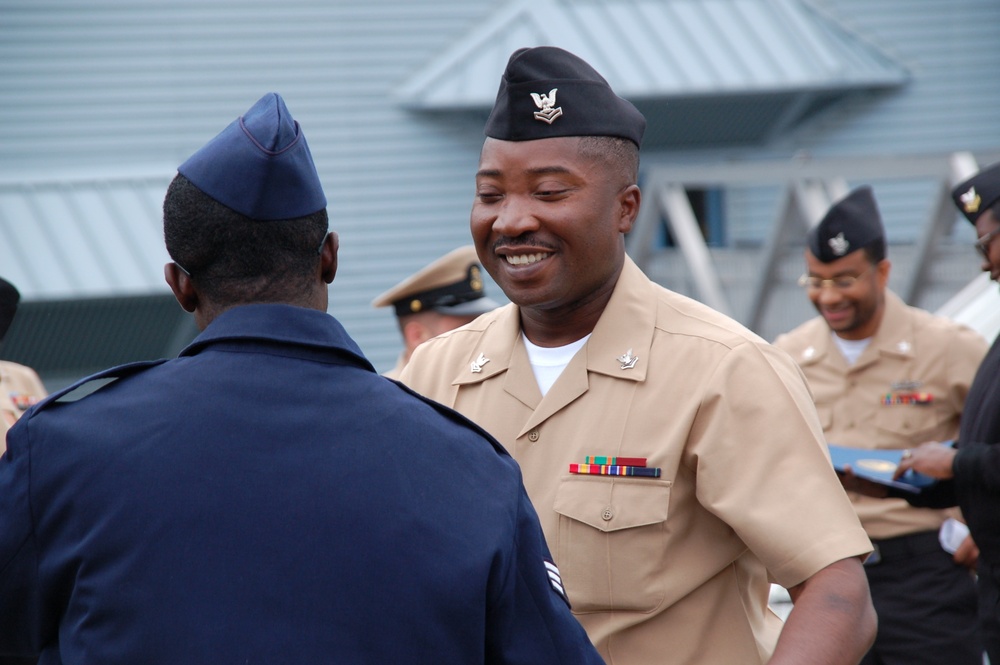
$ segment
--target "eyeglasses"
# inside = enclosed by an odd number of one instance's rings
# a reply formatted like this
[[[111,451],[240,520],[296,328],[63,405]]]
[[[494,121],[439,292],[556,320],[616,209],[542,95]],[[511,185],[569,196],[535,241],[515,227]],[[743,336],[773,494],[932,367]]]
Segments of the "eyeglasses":
[[[825,279],[805,274],[798,279],[798,285],[812,291],[821,291],[825,286],[830,286],[838,290],[847,290],[851,288],[856,284],[858,280],[869,272],[872,268],[869,268],[857,275],[842,275],[829,279]]]
[[[975,249],[988,261],[990,260],[989,253],[989,248],[992,240],[1000,234],[1000,228],[997,229],[978,238],[974,245]]]

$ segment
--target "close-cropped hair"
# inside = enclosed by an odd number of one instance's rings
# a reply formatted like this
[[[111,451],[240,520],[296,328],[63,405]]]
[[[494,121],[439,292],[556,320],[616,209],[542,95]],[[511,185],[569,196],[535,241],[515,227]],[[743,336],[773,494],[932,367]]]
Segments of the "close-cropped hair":
[[[603,159],[613,171],[617,171],[624,180],[626,185],[635,184],[638,179],[639,155],[639,148],[630,140],[624,138],[609,136],[585,136],[580,142],[580,153],[591,158]]]
[[[204,295],[219,303],[234,304],[261,302],[297,302],[313,287],[322,243],[328,231],[328,215],[325,208],[306,216],[286,220],[268,221],[253,220],[212,199],[179,173],[168,187],[163,206],[164,239],[169,256],[192,278]]]

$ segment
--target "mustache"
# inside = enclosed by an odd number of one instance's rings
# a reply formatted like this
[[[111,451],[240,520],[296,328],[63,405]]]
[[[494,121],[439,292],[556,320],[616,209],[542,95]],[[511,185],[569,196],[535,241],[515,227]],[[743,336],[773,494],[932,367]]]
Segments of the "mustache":
[[[498,237],[492,245],[491,249],[495,252],[500,249],[506,247],[510,247],[529,246],[552,251],[556,251],[557,248],[550,243],[540,238],[534,233],[526,233],[515,237],[503,236]]]

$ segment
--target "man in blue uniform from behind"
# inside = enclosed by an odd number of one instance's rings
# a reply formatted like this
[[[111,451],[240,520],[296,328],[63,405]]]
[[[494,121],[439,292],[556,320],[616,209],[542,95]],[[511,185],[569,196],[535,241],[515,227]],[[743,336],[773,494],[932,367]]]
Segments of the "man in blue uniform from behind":
[[[116,367],[57,394],[30,410],[11,431],[0,476],[0,655],[41,655],[41,663],[163,664],[272,663],[601,663],[573,617],[515,463],[489,436],[465,419],[379,376],[338,322],[327,314],[328,286],[336,273],[338,238],[328,230],[326,201],[303,134],[278,95],[270,93],[182,165],[164,201],[164,232],[170,257],[164,274],[177,299],[203,331],[176,359]]]

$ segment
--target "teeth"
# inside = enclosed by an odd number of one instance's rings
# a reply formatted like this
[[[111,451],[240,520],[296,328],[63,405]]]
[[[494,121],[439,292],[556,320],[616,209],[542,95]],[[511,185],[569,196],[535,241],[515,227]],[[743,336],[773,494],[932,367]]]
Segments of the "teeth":
[[[536,254],[516,255],[510,255],[506,256],[507,262],[512,265],[524,265],[534,263],[543,259],[547,256],[541,252]]]

